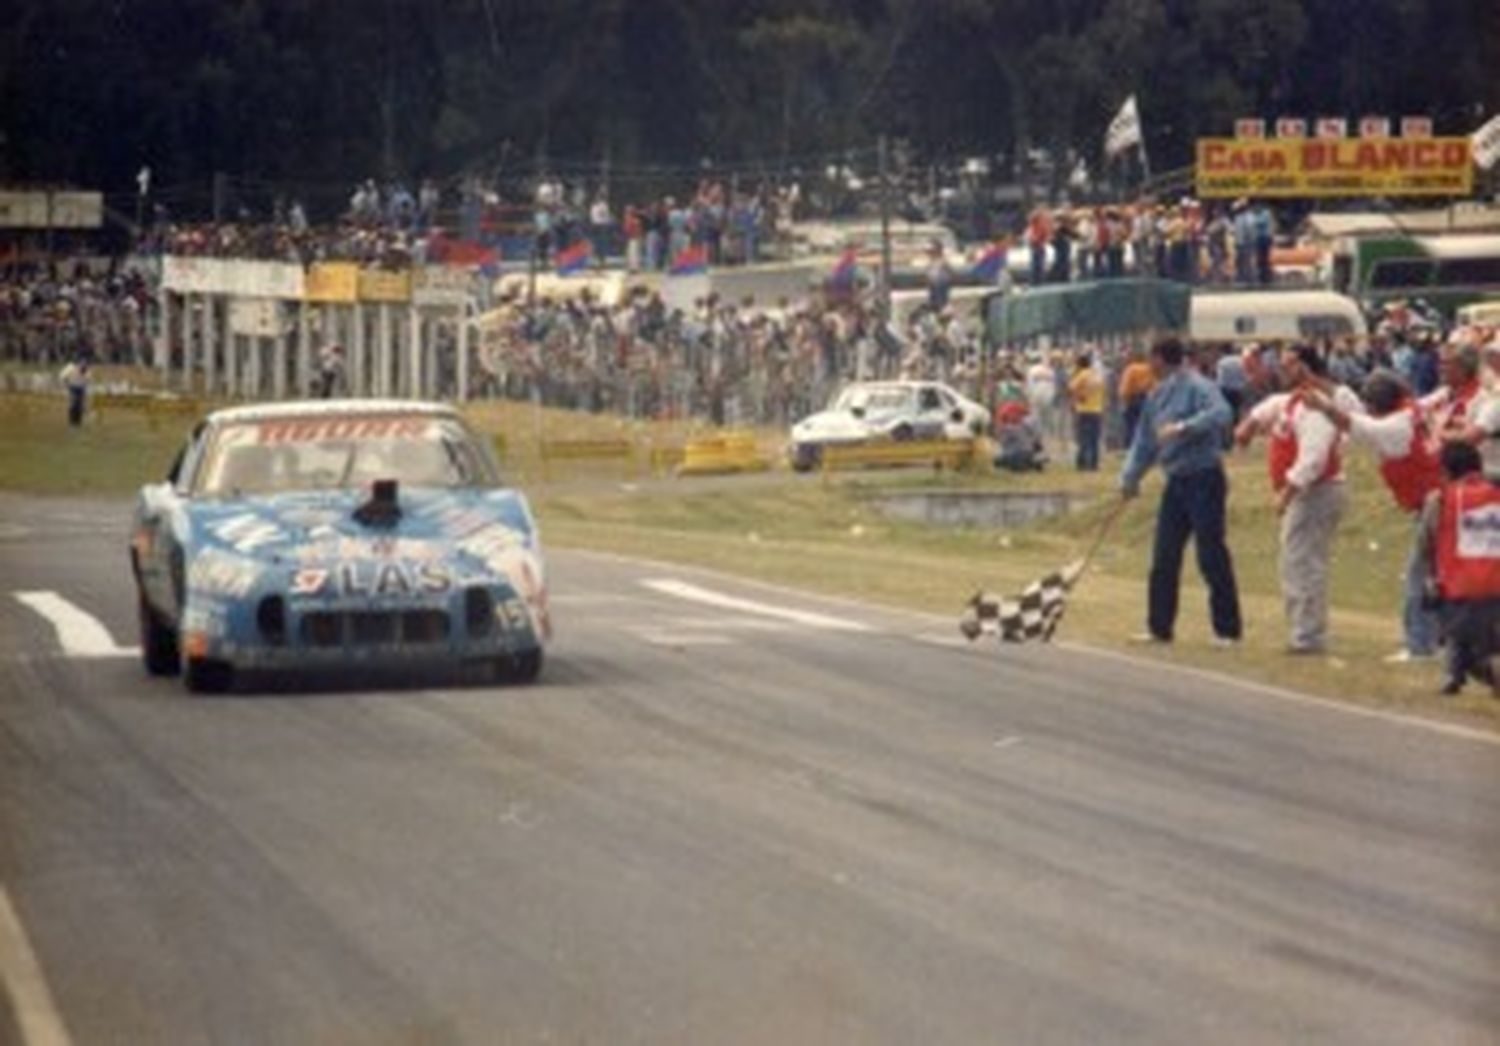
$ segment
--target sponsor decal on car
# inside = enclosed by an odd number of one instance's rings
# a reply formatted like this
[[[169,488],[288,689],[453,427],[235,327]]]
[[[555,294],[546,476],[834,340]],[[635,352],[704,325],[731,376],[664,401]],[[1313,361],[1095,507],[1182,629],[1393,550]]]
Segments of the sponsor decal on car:
[[[288,593],[295,598],[334,595],[350,597],[367,596],[442,595],[454,587],[453,575],[444,565],[426,561],[368,560],[341,561],[329,567],[303,567],[292,572]]]
[[[189,591],[196,594],[234,598],[242,598],[251,592],[261,577],[262,565],[251,559],[207,549],[193,558],[188,566],[186,584]]]
[[[431,419],[393,416],[377,417],[324,418],[263,421],[256,428],[258,441],[263,444],[370,439],[418,439],[426,437],[432,429]]]
[[[219,541],[243,553],[253,552],[262,547],[287,541],[290,535],[282,527],[254,513],[242,513],[211,523],[207,529]]]
[[[227,634],[228,605],[220,600],[209,598],[193,598],[185,609],[181,627],[184,632],[196,632],[204,635],[216,637]]]

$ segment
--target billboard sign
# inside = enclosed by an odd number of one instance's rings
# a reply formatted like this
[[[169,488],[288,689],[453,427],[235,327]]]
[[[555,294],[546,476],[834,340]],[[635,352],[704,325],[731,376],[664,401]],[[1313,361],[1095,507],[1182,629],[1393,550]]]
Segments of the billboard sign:
[[[1200,139],[1197,144],[1196,191],[1203,198],[1231,198],[1243,196],[1292,197],[1467,195],[1472,191],[1473,173],[1469,138],[1452,137],[1424,139],[1326,139],[1251,141],[1231,139]]]

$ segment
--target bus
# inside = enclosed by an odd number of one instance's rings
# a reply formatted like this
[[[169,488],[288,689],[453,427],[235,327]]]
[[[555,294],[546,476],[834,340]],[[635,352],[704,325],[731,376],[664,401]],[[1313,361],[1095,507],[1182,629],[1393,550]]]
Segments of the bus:
[[[1450,235],[1346,237],[1336,241],[1332,252],[1330,278],[1332,289],[1360,300],[1369,309],[1390,301],[1421,299],[1450,318],[1459,306],[1500,293],[1500,234],[1454,234]]]
[[[1190,336],[1194,342],[1311,341],[1326,339],[1351,339],[1362,341],[1368,336],[1368,323],[1355,300],[1329,290],[1289,290],[1197,291],[1192,296],[1189,326]]]

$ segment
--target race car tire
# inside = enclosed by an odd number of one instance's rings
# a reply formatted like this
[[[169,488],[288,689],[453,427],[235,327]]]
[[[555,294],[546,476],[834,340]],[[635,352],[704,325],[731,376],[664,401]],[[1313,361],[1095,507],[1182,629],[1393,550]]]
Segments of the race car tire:
[[[543,652],[539,647],[528,651],[500,658],[494,664],[494,675],[497,682],[504,684],[522,685],[534,683],[539,676],[543,663]]]
[[[189,692],[196,694],[214,694],[226,692],[233,684],[233,671],[231,666],[225,662],[201,658],[184,658],[182,668],[184,685]]]
[[[150,606],[142,592],[138,591],[138,617],[142,658],[146,671],[153,676],[175,676],[181,669],[177,634],[175,630],[165,625]]]
[[[794,452],[792,463],[793,470],[799,473],[804,473],[814,470],[820,465],[822,456],[822,448],[817,445],[803,445],[797,447]]]
[[[903,442],[912,440],[914,436],[914,431],[910,426],[903,423],[892,430],[891,435],[892,440],[899,442]]]

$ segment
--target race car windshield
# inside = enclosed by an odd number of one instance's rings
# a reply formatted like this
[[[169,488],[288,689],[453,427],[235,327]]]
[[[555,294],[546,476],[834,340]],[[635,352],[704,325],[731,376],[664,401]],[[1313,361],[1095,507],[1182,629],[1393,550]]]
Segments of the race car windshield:
[[[199,495],[229,497],[282,492],[367,488],[375,480],[394,479],[403,487],[452,488],[493,485],[498,478],[464,426],[450,419],[416,416],[373,416],[267,420],[232,424],[219,431],[201,471],[197,486]]]
[[[906,407],[910,399],[910,391],[905,389],[873,389],[866,387],[850,387],[841,393],[833,406],[833,410],[849,410],[860,409],[878,411],[898,410]]]

